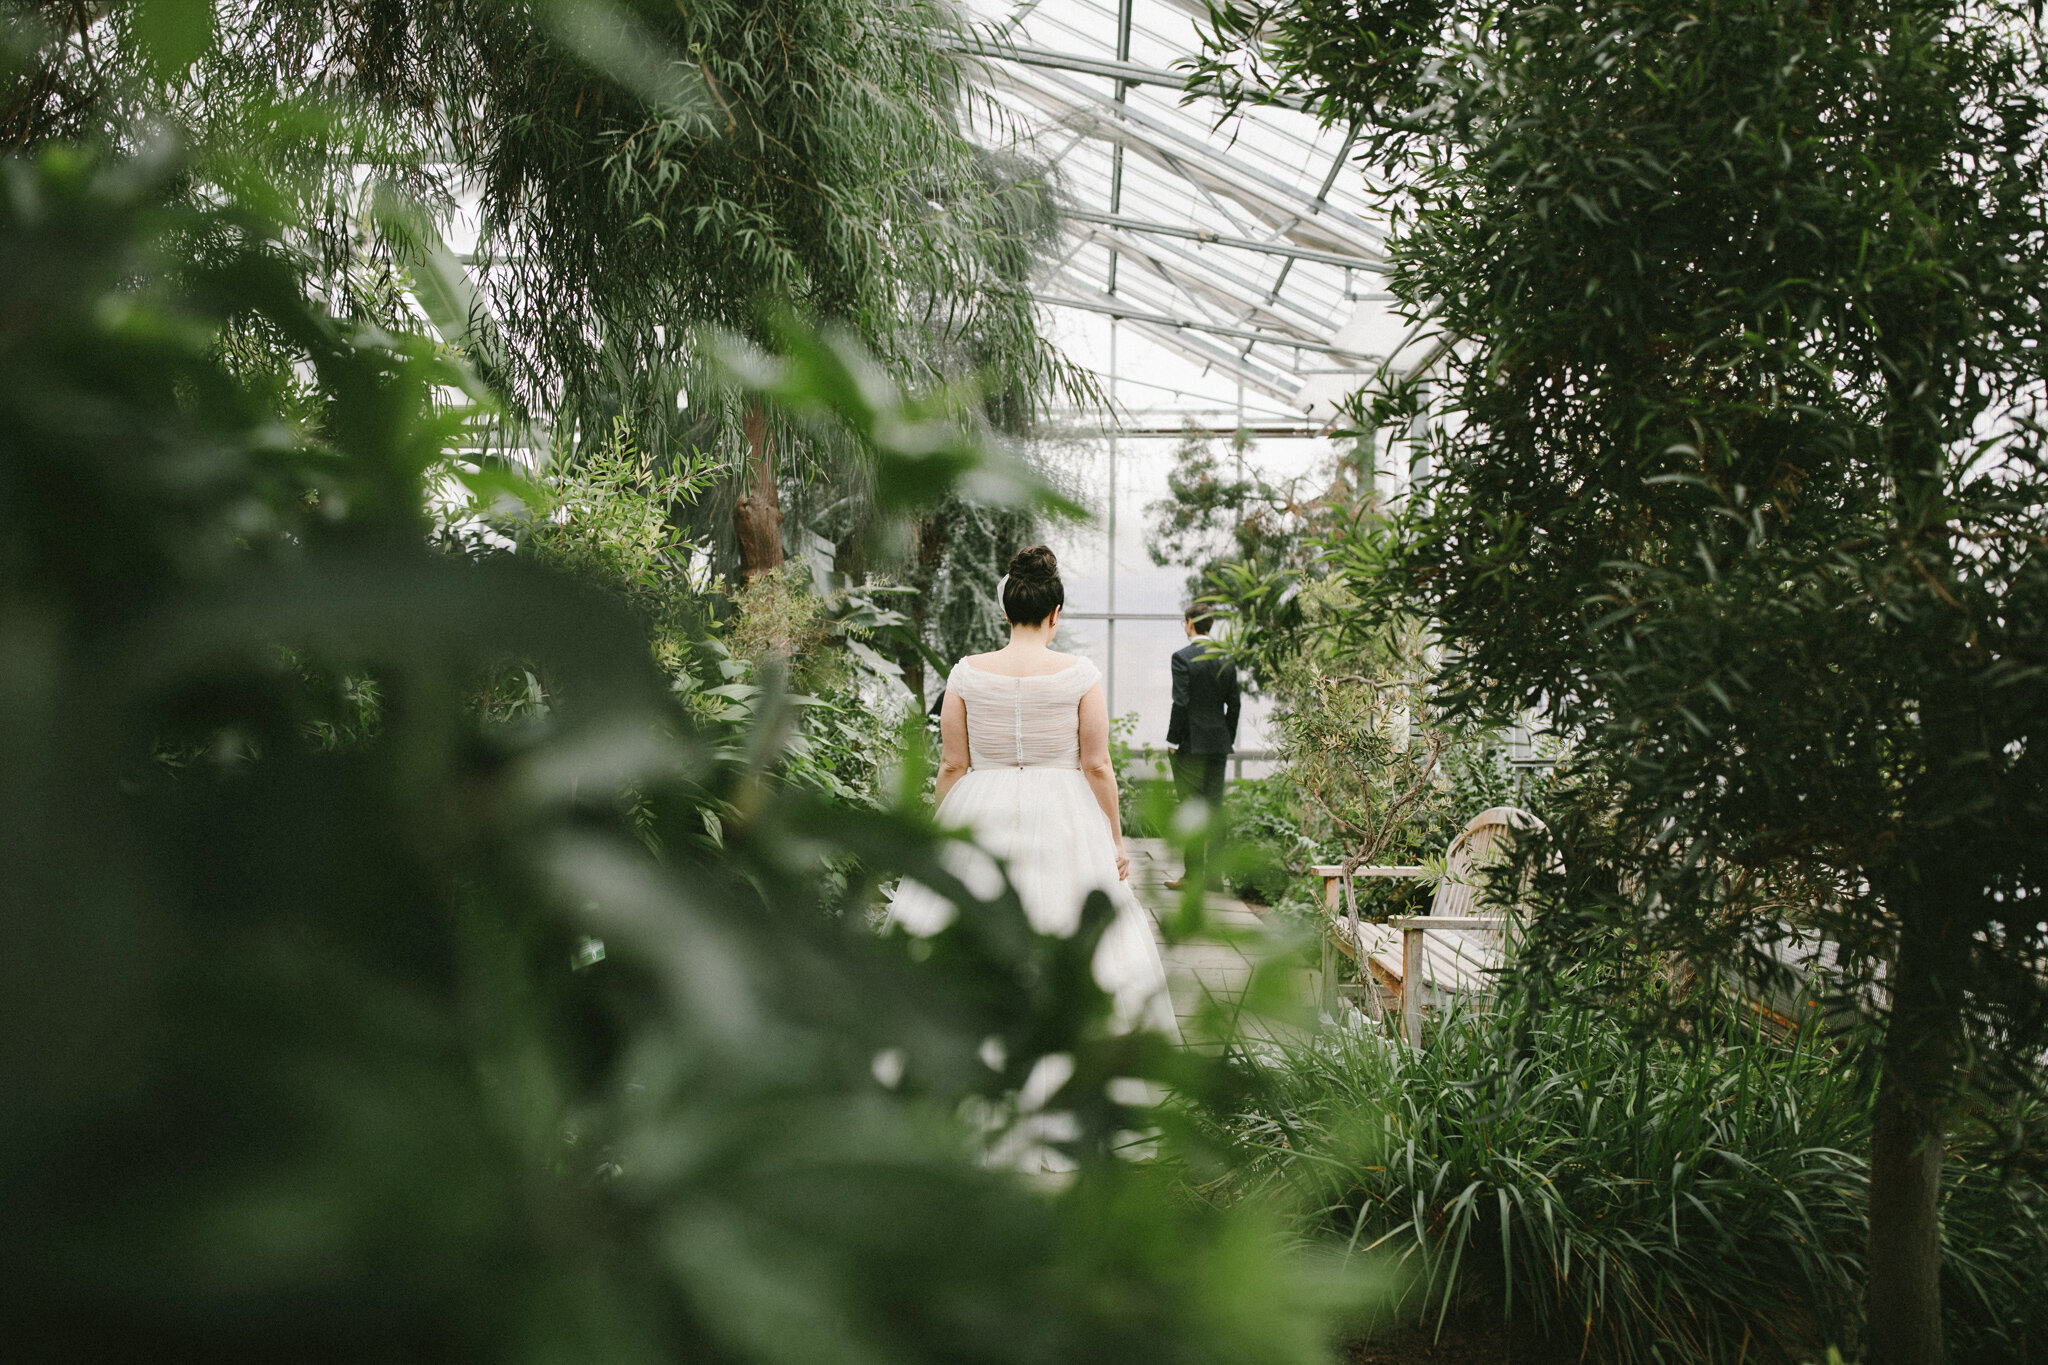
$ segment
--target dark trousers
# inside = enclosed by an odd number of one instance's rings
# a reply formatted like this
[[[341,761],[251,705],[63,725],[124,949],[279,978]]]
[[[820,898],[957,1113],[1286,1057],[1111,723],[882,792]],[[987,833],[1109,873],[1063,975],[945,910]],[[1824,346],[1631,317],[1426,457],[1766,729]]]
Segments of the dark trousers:
[[[1228,754],[1192,753],[1177,749],[1170,757],[1177,797],[1183,802],[1193,795],[1201,795],[1214,810],[1223,803],[1228,759]]]

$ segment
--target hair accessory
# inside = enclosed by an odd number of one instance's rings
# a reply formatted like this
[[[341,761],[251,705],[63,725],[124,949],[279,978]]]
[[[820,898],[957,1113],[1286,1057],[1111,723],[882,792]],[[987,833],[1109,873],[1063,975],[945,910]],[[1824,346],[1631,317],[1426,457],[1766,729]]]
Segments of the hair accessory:
[[[999,606],[1003,604],[1003,595],[1007,584],[1010,578],[1010,574],[1006,573],[999,578],[994,590],[996,599]]]

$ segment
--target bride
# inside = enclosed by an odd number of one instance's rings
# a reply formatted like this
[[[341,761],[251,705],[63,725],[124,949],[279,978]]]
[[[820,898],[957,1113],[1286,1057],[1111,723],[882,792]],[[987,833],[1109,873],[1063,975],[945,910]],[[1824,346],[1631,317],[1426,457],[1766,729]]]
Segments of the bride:
[[[1108,750],[1109,728],[1106,695],[1094,663],[1050,648],[1065,599],[1055,557],[1048,547],[1034,545],[1015,554],[997,591],[1011,628],[1011,643],[998,651],[962,658],[948,678],[941,711],[942,761],[935,790],[940,821],[971,831],[979,848],[1004,860],[1030,923],[1040,933],[1064,937],[1075,932],[1087,894],[1099,888],[1108,895],[1116,913],[1093,958],[1093,976],[1113,1000],[1117,1028],[1178,1034],[1150,921],[1128,885],[1130,861],[1123,845],[1115,771]],[[891,917],[915,934],[937,933],[955,909],[927,888],[907,881],[891,906]],[[961,849],[963,863],[975,860],[971,850]]]

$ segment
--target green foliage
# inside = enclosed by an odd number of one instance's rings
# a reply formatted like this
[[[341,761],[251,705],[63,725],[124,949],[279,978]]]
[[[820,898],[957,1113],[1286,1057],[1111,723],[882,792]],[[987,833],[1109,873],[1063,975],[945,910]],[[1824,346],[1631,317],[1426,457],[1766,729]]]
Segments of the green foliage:
[[[1364,863],[1376,862],[1439,795],[1441,759],[1453,735],[1431,722],[1432,700],[1423,686],[1398,674],[1330,676],[1317,662],[1306,661],[1291,670],[1284,684],[1286,701],[1276,714],[1289,780],[1315,827],[1346,848],[1348,856]]]
[[[803,566],[786,566],[781,570],[762,574],[733,592],[734,615],[726,634],[726,643],[736,656],[759,663],[773,662],[785,668],[802,668],[797,686],[808,688],[830,681],[822,670],[844,668],[845,658],[821,659],[820,650],[828,635],[823,604],[810,590]]]
[[[929,508],[918,518],[912,536],[915,554],[903,581],[914,591],[908,607],[922,639],[945,667],[963,657],[1000,648],[1008,642],[1008,623],[994,590],[1016,549],[1044,540],[1038,520],[1021,508],[953,497]],[[944,667],[939,667],[935,680],[943,684]]]
[[[698,499],[720,471],[701,453],[686,461],[658,462],[639,446],[623,422],[616,422],[608,441],[573,460],[562,451],[534,487],[540,495],[511,528],[520,535],[520,546],[560,571],[621,587],[631,599],[661,591],[665,584],[688,581],[695,547],[681,540],[670,524],[672,505]],[[646,613],[651,621],[660,619],[658,608]]]
[[[739,742],[754,722],[756,705],[788,686],[804,696],[778,772],[779,779],[871,808],[885,805],[884,773],[897,756],[900,724],[908,705],[900,667],[882,652],[901,653],[915,641],[913,622],[892,605],[910,592],[881,586],[842,589],[826,599],[815,594],[801,565],[761,576],[737,590],[708,575],[709,552],[676,531],[674,509],[701,496],[718,473],[704,458],[666,469],[638,447],[620,423],[608,445],[577,460],[560,460],[535,483],[517,490],[528,500],[508,517],[482,504],[483,524],[512,538],[518,554],[619,597],[647,631],[654,657],[699,724]],[[501,680],[492,703],[507,713],[544,704],[547,680],[530,675]]]
[[[970,404],[983,424],[1026,434],[1053,393],[1088,402],[1093,382],[1042,339],[1023,281],[1056,234],[1044,167],[975,146],[963,133],[973,97],[960,62],[964,20],[951,4],[824,0],[664,5],[645,0],[486,0],[434,6],[258,0],[215,28],[210,7],[171,0],[99,7],[12,0],[0,46],[0,147],[31,148],[68,136],[134,146],[155,136],[167,114],[202,151],[188,163],[194,194],[265,206],[319,262],[318,289],[339,312],[407,329],[421,313],[516,409],[478,441],[518,447],[559,440],[579,455],[600,449],[622,416],[641,447],[666,466],[742,449],[740,398],[699,342],[705,324],[767,338],[784,311],[849,329],[901,375],[978,382]],[[783,500],[802,505],[794,533],[825,533],[852,579],[880,571],[924,589],[948,553],[942,538],[911,566],[899,545],[869,545],[877,469],[837,427],[773,431]],[[686,538],[708,546],[716,570],[734,568],[733,506],[744,480],[727,480],[709,497],[673,510]],[[945,593],[926,635],[950,656],[987,630],[967,592]],[[471,255],[458,261],[440,231],[459,201],[473,205],[480,229]],[[1030,538],[1007,536],[999,555],[967,558],[956,577],[971,578]]]
[[[2033,829],[2045,816],[2033,737],[2043,718],[2040,431],[2042,256],[2031,247],[2047,196],[2040,158],[2018,148],[2048,126],[2037,34],[2022,14],[1998,5],[1825,7],[1724,6],[1709,24],[1664,5],[1519,10],[1507,27],[1426,35],[1441,99],[1390,120],[1375,136],[1416,171],[1399,205],[1397,288],[1449,335],[1479,339],[1447,358],[1451,423],[1431,454],[1442,475],[1385,541],[1358,537],[1338,569],[1359,595],[1386,612],[1427,612],[1459,654],[1449,701],[1495,713],[1535,706],[1597,748],[1631,830],[1628,879],[1668,907],[1658,922],[1702,954],[1714,929],[1759,927],[1741,892],[1776,864],[1801,863],[1820,891],[1805,908],[1858,953],[1889,955],[1897,923],[1927,926],[1943,969],[1963,972],[2001,1028],[2040,1017],[2038,915],[2015,907],[2036,891]],[[1285,40],[1271,55],[1309,80],[1339,75]],[[1959,945],[1983,930],[2013,949],[1964,968]]]
[[[1567,972],[1588,936],[1617,931],[1696,961],[1768,966],[1764,948],[1803,926],[1824,934],[1885,1016],[1869,1290],[1875,1359],[1933,1361],[1941,1354],[1932,1165],[1920,1160],[1974,1061],[2037,1086],[2048,1027],[2048,925],[2038,907],[2048,888],[2048,432],[2040,421],[2047,376],[2048,56],[2036,6],[1991,0],[1682,4],[1336,6],[1230,7],[1223,42],[1254,41],[1279,88],[1312,95],[1330,120],[1366,119],[1365,161],[1385,165],[1392,287],[1432,346],[1356,408],[1380,426],[1417,412],[1431,385],[1430,478],[1394,522],[1332,552],[1368,627],[1425,616],[1453,655],[1443,701],[1479,719],[1535,710],[1575,743],[1594,819],[1554,822],[1562,855],[1540,869],[1529,981]]]
[[[308,304],[297,264],[253,215],[181,202],[175,166],[52,152],[0,171],[0,798],[11,874],[0,882],[0,1065],[9,1099],[0,1109],[1,1336],[31,1356],[81,1360],[1091,1361],[1315,1361],[1346,1284],[1279,1257],[1265,1227],[1163,1198],[1161,1173],[1111,1154],[1155,1112],[1120,1104],[1119,1076],[1205,1091],[1207,1064],[1148,1037],[1112,1037],[1088,960],[1111,911],[1097,898],[1074,939],[1040,939],[1008,889],[982,902],[942,868],[942,838],[920,809],[860,810],[775,778],[790,707],[766,694],[737,743],[702,728],[651,655],[643,621],[609,592],[514,556],[432,551],[426,495],[466,417],[431,401],[462,378],[419,339],[341,325]],[[1056,1193],[975,1159],[1015,1118],[1012,1096],[1041,1059],[1064,1053],[1080,1175]],[[216,340],[231,318],[267,329],[305,365],[319,417],[295,428],[220,360]],[[879,879],[905,873],[966,907],[950,930],[916,945],[862,927]],[[844,404],[882,464],[918,457],[872,423],[896,399],[836,391],[813,355],[791,358],[784,394]],[[309,668],[374,684],[381,722],[333,743]],[[545,677],[538,704],[508,719],[473,704],[494,679]],[[166,740],[204,756],[176,770],[151,759]]]
[[[1283,766],[1286,816],[1271,810],[1272,824],[1291,820],[1302,847],[1314,845],[1327,864],[1426,863],[1437,858],[1473,815],[1491,806],[1537,798],[1508,773],[1498,732],[1485,726],[1442,718],[1433,663],[1418,634],[1403,624],[1373,632],[1359,628],[1357,601],[1341,581],[1302,581],[1287,572],[1262,576],[1246,566],[1226,566],[1211,575],[1212,584],[1256,586],[1234,596],[1231,653],[1256,661],[1277,704],[1271,721]],[[1424,882],[1373,880],[1356,884],[1353,891],[1370,914],[1425,911],[1431,890]],[[1268,872],[1252,877],[1267,900],[1318,903],[1321,891],[1277,879],[1283,866],[1302,876],[1307,863],[1274,847]],[[1256,834],[1247,847],[1272,847],[1270,838]]]
[[[1175,465],[1167,474],[1168,496],[1148,505],[1147,549],[1155,564],[1189,566],[1191,597],[1199,595],[1201,580],[1210,564],[1235,555],[1243,558],[1257,551],[1243,516],[1257,486],[1244,475],[1243,461],[1251,445],[1249,434],[1241,432],[1232,438],[1229,452],[1234,468],[1226,471],[1207,439],[1191,423],[1175,453]]]
[[[903,727],[918,714],[900,689],[853,683],[811,700],[804,710],[802,731],[791,738],[785,772],[789,780],[806,783],[842,802],[879,808],[894,804],[901,794],[891,789],[889,777],[905,761]]]
[[[1310,895],[1301,849],[1318,844],[1330,863],[1422,862],[1439,855],[1473,813],[1514,801],[1500,744],[1489,728],[1440,719],[1433,662],[1412,622],[1363,622],[1358,595],[1332,569],[1347,566],[1356,537],[1379,523],[1369,478],[1341,459],[1328,490],[1309,500],[1256,478],[1224,480],[1205,444],[1192,439],[1183,446],[1168,500],[1153,505],[1152,551],[1163,564],[1176,557],[1197,567],[1190,584],[1233,625],[1224,647],[1278,703],[1272,719],[1284,768],[1284,801],[1277,806],[1256,787],[1247,790],[1258,812],[1230,816],[1230,837],[1250,860],[1237,882],[1240,892],[1265,905],[1292,902],[1303,918],[1313,917],[1321,889]],[[1426,909],[1428,889],[1420,884],[1375,882],[1358,889],[1374,913]],[[1236,530],[1228,550],[1215,543],[1227,511]]]
[[[673,527],[674,508],[700,498],[720,472],[716,464],[702,455],[663,464],[641,449],[621,421],[605,444],[572,461],[564,451],[524,493],[526,498],[513,516],[494,516],[491,504],[473,509],[485,513],[488,525],[510,536],[517,551],[552,569],[616,593],[645,625],[658,659],[669,668],[679,667],[690,636],[703,632],[705,618],[702,547],[683,538]]]
[[[1239,624],[1230,648],[1258,685],[1268,683],[1286,655],[1297,649],[1309,612],[1302,597],[1326,576],[1321,543],[1370,521],[1379,511],[1374,489],[1370,436],[1332,459],[1327,468],[1279,482],[1269,480],[1249,458],[1252,442],[1242,433],[1232,439],[1232,469],[1226,470],[1207,438],[1191,431],[1182,441],[1168,477],[1168,496],[1148,506],[1148,551],[1156,564],[1187,567],[1189,602],[1204,601]]]
[[[1036,471],[1007,452],[991,448],[973,420],[978,386],[965,384],[937,388],[920,395],[903,391],[856,335],[842,329],[816,333],[785,312],[774,329],[785,355],[767,355],[734,334],[722,338],[716,353],[723,368],[747,388],[773,401],[786,415],[819,426],[841,421],[869,450],[886,445],[898,457],[877,467],[874,492],[878,512],[901,522],[933,501],[934,489],[960,490],[997,505],[1036,503],[1067,515],[1082,516],[1085,511],[1051,487]]]
[[[1385,631],[1359,646],[1353,619],[1357,605],[1340,584],[1327,580],[1326,543],[1342,544],[1375,510],[1369,469],[1340,458],[1325,490],[1304,493],[1305,478],[1276,486],[1242,463],[1249,442],[1235,442],[1238,470],[1226,474],[1206,439],[1192,434],[1180,445],[1167,497],[1150,507],[1149,548],[1156,562],[1188,565],[1191,600],[1214,607],[1233,627],[1219,645],[1279,704],[1273,717],[1286,779],[1270,796],[1264,786],[1235,784],[1226,835],[1245,861],[1233,889],[1260,904],[1315,900],[1293,884],[1307,875],[1303,850],[1320,844],[1333,862],[1369,863],[1435,825],[1444,790],[1441,761],[1457,736],[1430,721],[1435,704],[1424,681],[1429,671],[1413,632]]]
[[[886,624],[869,632],[921,702],[927,664],[944,667],[961,655],[1004,639],[1001,608],[992,597],[999,568],[1040,513],[1078,518],[1083,511],[1014,450],[991,446],[977,411],[982,390],[971,384],[946,387],[913,399],[898,390],[854,336],[844,331],[811,332],[785,319],[779,324],[787,357],[770,357],[736,336],[721,337],[715,352],[723,369],[808,430],[841,423],[870,449],[880,442],[899,452],[896,460],[875,466],[862,498],[861,542],[864,554],[884,560],[907,556],[910,572]],[[881,659],[863,656],[870,666],[881,667]],[[857,653],[870,647],[866,639],[854,645]]]
[[[731,681],[715,690],[737,702],[726,719],[744,729],[752,719],[752,707],[764,698],[773,698],[785,682],[802,694],[794,699],[801,707],[780,768],[781,778],[846,803],[880,809],[891,805],[900,794],[887,790],[886,776],[904,757],[902,727],[919,713],[897,667],[872,646],[884,635],[906,633],[909,620],[883,603],[899,595],[892,590],[846,590],[828,601],[812,593],[799,568],[758,576],[734,594],[734,613],[726,625],[724,657],[741,661]]]
[[[1231,880],[1231,890],[1250,904],[1270,906],[1282,904],[1297,885],[1308,883],[1307,868],[1314,862],[1323,861],[1326,850],[1303,831],[1301,808],[1292,784],[1285,774],[1273,777],[1237,779],[1230,784],[1225,800],[1226,839],[1230,845],[1249,854],[1244,867]]]
[[[484,190],[484,249],[502,263],[487,288],[506,334],[516,340],[515,376],[522,392],[561,394],[560,409],[572,413],[617,394],[640,427],[675,423],[674,392],[696,372],[683,326],[700,322],[753,331],[772,307],[848,324],[900,370],[953,378],[996,365],[1030,403],[1056,366],[1014,281],[1043,219],[1035,184],[1006,182],[970,148],[957,125],[966,92],[947,41],[959,33],[951,9],[935,4],[892,5],[885,16],[868,0],[776,0],[776,4],[483,6],[425,14],[372,79],[399,78],[401,63],[420,66],[432,84],[467,97],[448,101],[451,137]],[[619,49],[639,48],[667,85],[638,89]]]
[[[1432,91],[1428,66],[1432,43],[1442,38],[1447,26],[1466,16],[1457,5],[1441,0],[1227,0],[1209,7],[1210,41],[1194,66],[1189,86],[1217,95],[1228,110],[1281,98],[1296,99],[1328,121],[1362,116],[1382,124],[1425,102]]]
[[[1052,220],[1033,168],[1003,164],[970,146],[959,125],[968,94],[950,45],[963,36],[952,8],[922,1],[879,9],[869,0],[786,0],[665,6],[633,0],[568,0],[413,7],[264,0],[206,42],[179,0],[153,0],[127,16],[32,5],[37,30],[5,132],[12,147],[121,126],[134,117],[147,79],[165,80],[187,123],[207,133],[255,94],[327,90],[444,159],[480,191],[481,251],[494,265],[475,280],[488,309],[499,377],[538,407],[595,423],[621,405],[641,435],[666,450],[678,383],[703,374],[690,353],[690,323],[754,329],[773,306],[852,325],[893,364],[954,378],[995,366],[1007,399],[1032,407],[1059,363],[1038,339],[1030,305],[1016,290]],[[325,173],[346,182],[349,169],[337,159]]]
[[[1225,564],[1265,572],[1288,570],[1313,573],[1316,537],[1352,524],[1373,510],[1371,461],[1361,461],[1356,451],[1333,459],[1329,468],[1275,483],[1257,467],[1249,434],[1240,432],[1231,439],[1228,470],[1207,437],[1190,430],[1183,438],[1167,478],[1168,496],[1148,506],[1148,550],[1156,564],[1188,567],[1190,600],[1215,591],[1214,573]]]
[[[1782,1045],[1724,1017],[1709,1019],[1687,1041],[1645,1040],[1624,1017],[1581,1009],[1536,1017],[1476,1008],[1440,1021],[1430,1046],[1415,1054],[1376,1031],[1338,1032],[1247,1064],[1251,1096],[1221,1120],[1240,1157],[1226,1178],[1203,1185],[1210,1198],[1267,1200],[1295,1211],[1305,1229],[1395,1254],[1412,1272],[1409,1313],[1497,1314],[1568,1355],[1613,1362],[1805,1361],[1856,1339],[1858,1274],[1867,1226],[1870,1076],[1807,1040]],[[2037,1359],[2045,1329],[2048,1193],[2034,1178],[2005,1179],[1979,1154],[1956,1154],[1946,1172],[1951,1336],[1958,1361]]]
[[[1134,741],[1140,718],[1136,711],[1111,718],[1109,745],[1112,764],[1118,776],[1121,826],[1126,835],[1132,837],[1162,837],[1167,831],[1153,816],[1159,805],[1155,795],[1170,789],[1171,779],[1166,761],[1156,755],[1148,762],[1140,756],[1139,746]]]

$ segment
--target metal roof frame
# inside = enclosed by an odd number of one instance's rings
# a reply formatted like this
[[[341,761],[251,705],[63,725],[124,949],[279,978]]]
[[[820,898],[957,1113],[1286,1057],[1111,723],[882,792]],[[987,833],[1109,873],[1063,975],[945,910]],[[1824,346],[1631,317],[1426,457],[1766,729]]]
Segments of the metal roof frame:
[[[1296,350],[1363,361],[1377,361],[1383,358],[1322,341],[1277,339],[1269,333],[1147,311],[1111,294],[1101,292],[1092,297],[1063,297],[1034,291],[1032,297],[1050,305],[1076,308],[1155,327],[1190,331],[1242,340],[1286,346]]]
[[[1244,110],[1226,120],[1214,100],[1186,96],[1176,63],[1195,53],[1203,0],[969,0],[980,40],[959,49],[1022,142],[1061,141],[1056,157],[1066,239],[1056,266],[1034,284],[1032,295],[1047,307],[1116,318],[1203,371],[1215,371],[1296,411],[1325,411],[1353,376],[1360,386],[1388,362],[1377,310],[1385,305],[1383,233],[1363,189],[1340,185],[1354,140],[1347,130],[1327,128],[1297,108]]]
[[[1369,258],[1377,258],[1382,233],[1363,219],[1318,200],[1312,190],[1262,170],[1228,150],[1224,140],[1209,141],[1125,103],[1100,99],[1079,82],[1040,70],[995,68],[990,73],[997,86],[1016,92],[1046,112],[1062,115],[1062,122],[1093,137],[1200,171],[1209,185],[1255,211],[1282,217],[1295,214],[1315,219],[1319,234],[1339,248],[1348,247]]]
[[[1062,214],[1069,222],[1109,227],[1128,233],[1165,236],[1285,258],[1307,260],[1354,270],[1382,273],[1388,268],[1384,261],[1366,256],[1316,250],[1273,240],[1260,240],[1219,233],[1204,227],[1184,227],[1117,214],[1095,212],[1075,207],[1067,207]]]
[[[1096,58],[1080,54],[1056,52],[997,40],[985,41],[956,49],[963,55],[995,58],[1024,65],[1112,78],[1131,86],[1151,86],[1182,90],[1187,82],[1184,74],[1170,70],[1140,65],[1127,60]],[[1305,106],[1297,98],[1281,96],[1277,101],[1285,107],[1300,109]]]

